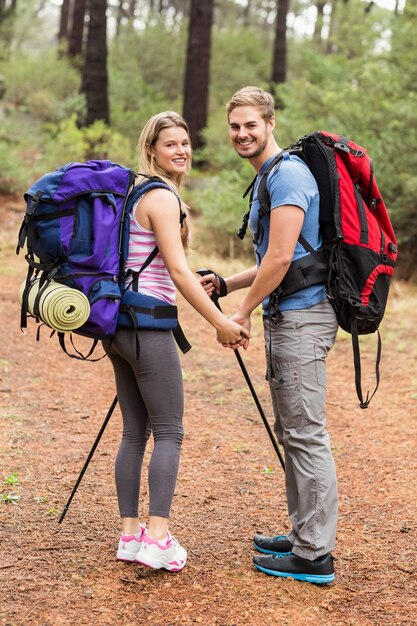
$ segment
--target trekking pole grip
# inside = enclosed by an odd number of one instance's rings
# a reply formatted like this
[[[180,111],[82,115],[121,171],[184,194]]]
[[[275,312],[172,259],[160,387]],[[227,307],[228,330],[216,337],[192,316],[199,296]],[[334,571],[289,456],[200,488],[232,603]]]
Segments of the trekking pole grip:
[[[203,277],[210,274],[215,274],[213,275],[218,276],[215,272],[206,268],[202,268],[196,271],[196,273]],[[220,312],[222,312],[222,310],[218,301],[220,296],[214,291],[212,295],[211,294],[211,299]],[[226,290],[227,292],[227,287]]]

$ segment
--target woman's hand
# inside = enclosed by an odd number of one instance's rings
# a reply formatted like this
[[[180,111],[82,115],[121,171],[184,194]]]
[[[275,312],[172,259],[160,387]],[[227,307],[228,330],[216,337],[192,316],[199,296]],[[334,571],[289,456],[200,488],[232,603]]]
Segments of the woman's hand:
[[[241,327],[242,327],[248,332],[248,336],[243,336],[240,341],[238,346],[231,344],[224,344],[223,343],[224,347],[228,347],[234,349],[237,347],[242,347],[246,350],[249,345],[250,332],[251,328],[251,323],[250,314],[245,314],[239,311],[233,315],[230,319],[235,322]]]
[[[231,320],[224,318],[224,321],[221,326],[217,327],[217,341],[225,347],[229,347],[236,349],[241,346],[243,346],[245,350],[249,342],[249,330]]]

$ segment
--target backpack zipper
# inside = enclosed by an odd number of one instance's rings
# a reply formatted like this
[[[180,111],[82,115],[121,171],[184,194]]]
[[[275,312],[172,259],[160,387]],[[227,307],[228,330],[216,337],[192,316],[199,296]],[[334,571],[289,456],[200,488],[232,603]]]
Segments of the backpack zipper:
[[[360,243],[365,244],[369,244],[368,235],[368,227],[366,217],[365,204],[361,194],[356,184],[354,182],[353,185],[354,191],[360,224]]]
[[[385,251],[385,237],[382,229],[379,223],[378,222],[378,227],[380,232],[381,246],[381,259],[384,263],[387,262],[388,258],[388,256]]]

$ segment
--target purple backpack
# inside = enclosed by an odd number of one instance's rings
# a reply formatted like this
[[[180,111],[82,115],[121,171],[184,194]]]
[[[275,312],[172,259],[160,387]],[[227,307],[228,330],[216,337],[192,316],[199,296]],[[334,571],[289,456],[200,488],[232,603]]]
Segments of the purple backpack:
[[[86,356],[80,353],[73,344],[76,354],[69,354],[65,346],[65,332],[58,332],[59,341],[65,352],[74,358],[89,359],[99,339],[111,339],[119,325],[128,325],[132,317],[132,327],[137,328],[149,327],[173,330],[177,323],[170,313],[169,326],[165,325],[162,313],[169,307],[158,309],[159,316],[155,316],[153,309],[146,310],[142,305],[135,324],[135,311],[125,320],[119,311],[124,297],[124,264],[129,233],[129,213],[142,192],[155,187],[168,187],[162,180],[150,178],[138,187],[133,187],[135,176],[133,170],[107,160],[91,160],[85,163],[69,163],[37,180],[24,195],[27,207],[19,235],[16,253],[27,244],[26,260],[29,266],[26,281],[21,293],[21,328],[27,328],[27,315],[35,317],[38,323],[44,321],[39,306],[48,285],[57,283],[81,291],[88,298],[89,312],[88,320],[72,332],[93,339],[92,347]],[[30,290],[38,280],[36,297],[30,301]]]

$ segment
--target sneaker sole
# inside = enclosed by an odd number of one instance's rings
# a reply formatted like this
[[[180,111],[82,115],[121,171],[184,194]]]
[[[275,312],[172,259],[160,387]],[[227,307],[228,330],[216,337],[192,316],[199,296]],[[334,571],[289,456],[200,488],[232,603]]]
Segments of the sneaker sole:
[[[137,555],[135,554],[131,554],[120,551],[118,551],[116,555],[116,559],[121,561],[130,562],[134,562],[136,558]]]
[[[279,556],[279,557],[288,556],[292,554],[292,552],[291,551],[287,552],[281,552],[270,550],[265,549],[258,546],[254,541],[253,544],[256,550],[262,553]]]
[[[256,564],[254,564],[257,569],[269,575],[285,578],[292,578],[300,581],[318,584],[329,584],[335,580],[335,574],[324,575],[306,574],[302,574],[282,572],[267,569],[260,566]]]
[[[145,562],[141,560],[136,558],[135,562],[144,566],[154,569],[164,569],[168,571],[169,572],[175,573],[179,572],[184,568],[186,564],[186,559],[184,563],[181,567],[173,567],[168,564],[161,564],[160,562],[154,561]]]

